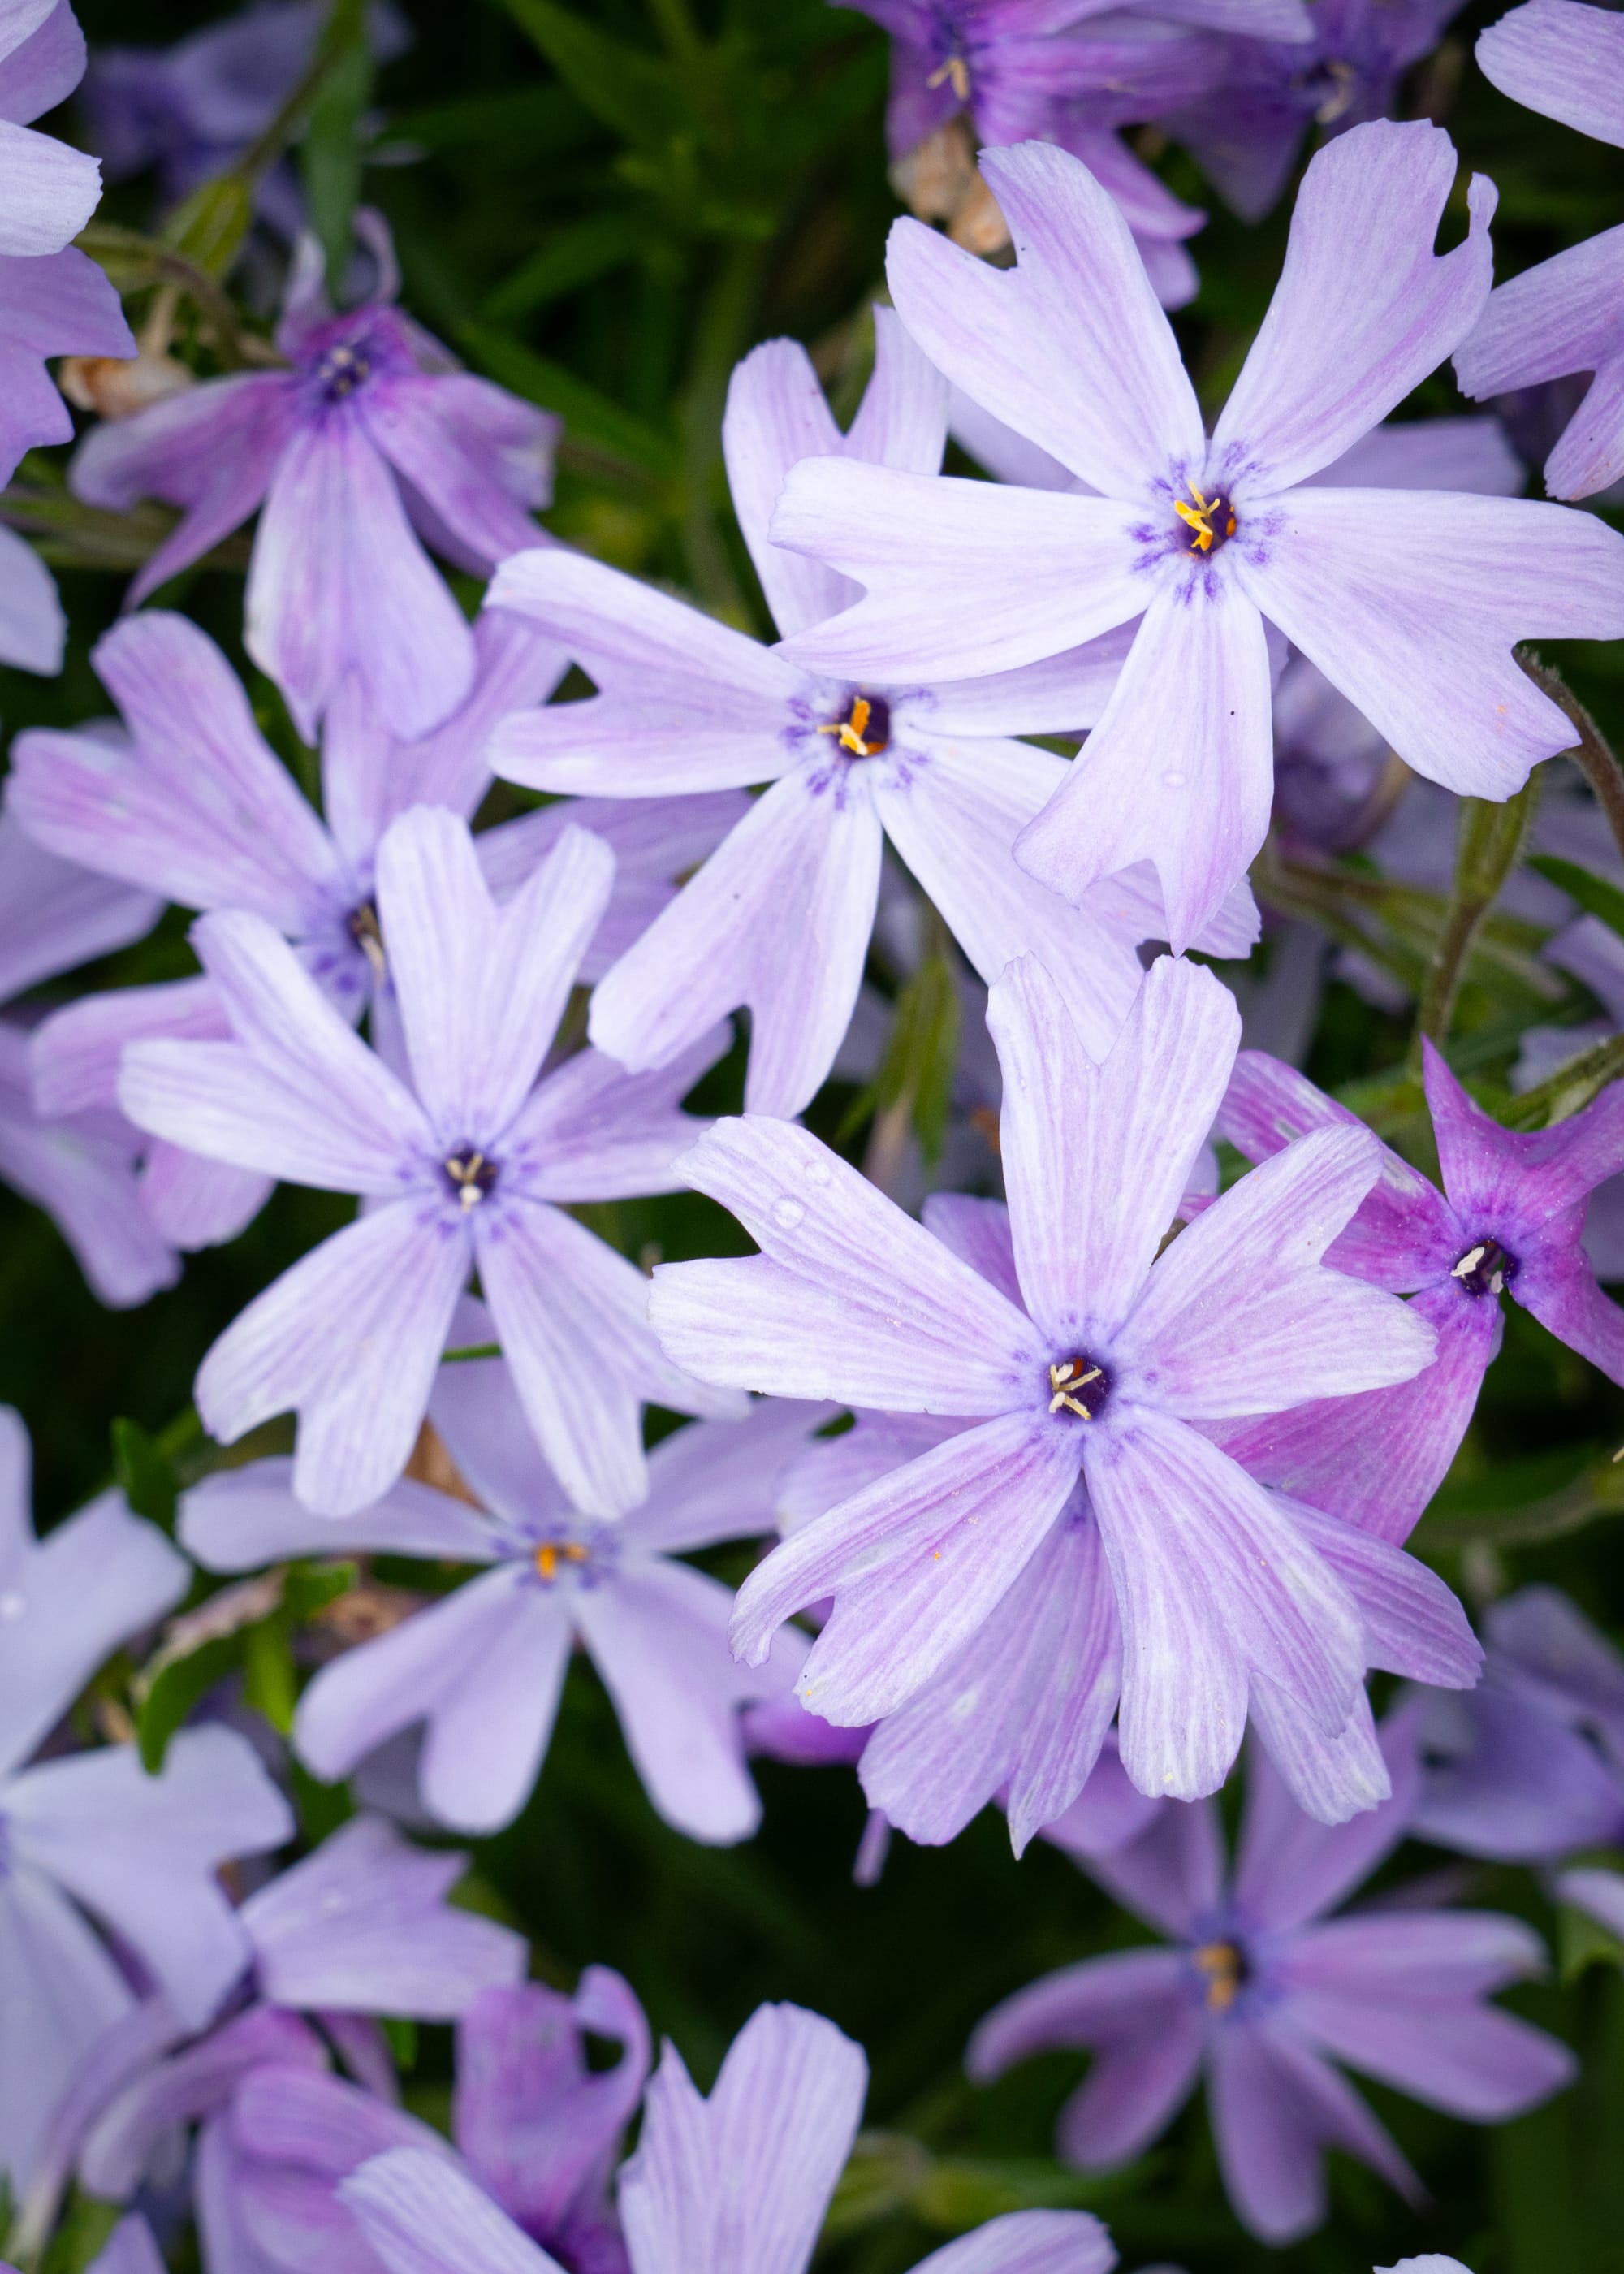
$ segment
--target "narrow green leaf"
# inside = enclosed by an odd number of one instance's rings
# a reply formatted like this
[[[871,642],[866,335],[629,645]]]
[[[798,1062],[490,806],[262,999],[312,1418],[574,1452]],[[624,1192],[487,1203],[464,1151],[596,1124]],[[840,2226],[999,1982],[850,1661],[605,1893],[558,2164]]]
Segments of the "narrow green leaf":
[[[493,321],[508,321],[531,313],[551,301],[625,264],[635,256],[647,232],[643,220],[628,211],[590,217],[558,232],[506,278],[486,300],[483,313]]]
[[[410,2073],[415,2067],[417,2057],[418,2032],[417,2022],[410,2017],[382,2016],[380,2025],[398,2069]]]
[[[1624,937],[1624,891],[1570,861],[1553,855],[1532,855],[1526,864],[1570,896],[1586,912],[1598,917],[1615,932]]]
[[[214,1638],[185,1656],[171,1661],[155,1676],[138,1712],[137,1734],[141,1760],[147,1771],[154,1775],[162,1769],[169,1743],[192,1709],[212,1688],[243,1664],[244,1636],[236,1633]]]
[[[1624,1969],[1624,1941],[1585,1912],[1566,1903],[1558,1909],[1557,1938],[1560,1981],[1565,1984],[1571,1983],[1594,1965],[1605,1963]]]
[[[336,298],[341,293],[352,248],[354,211],[360,192],[362,157],[359,124],[372,95],[373,68],[362,0],[338,0],[329,26],[330,55],[312,100],[299,153],[300,170],[312,225],[324,251],[329,292]]]
[[[898,995],[891,1038],[876,1082],[880,1111],[907,1102],[914,1133],[928,1162],[938,1159],[945,1139],[959,1044],[959,1005],[952,971],[944,955],[928,957]]]
[[[100,2256],[125,2206],[89,2195],[75,2187],[41,2263],[41,2274],[82,2274]]]
[[[477,322],[459,326],[456,337],[472,361],[492,378],[523,397],[556,412],[565,422],[567,445],[592,447],[662,483],[675,481],[680,468],[675,443],[568,371],[496,329]]]
[[[599,120],[628,141],[655,147],[691,124],[660,61],[598,31],[575,12],[554,4],[553,0],[500,0],[508,14],[575,95]]]
[[[295,1564],[286,1572],[284,1601],[289,1620],[296,1624],[308,1622],[356,1585],[359,1567],[353,1562]]]
[[[110,1429],[115,1477],[132,1511],[173,1533],[179,1481],[172,1461],[162,1444],[136,1422],[123,1417],[115,1419]]]
[[[244,1676],[243,1695],[245,1703],[261,1714],[281,1736],[287,1736],[291,1729],[298,1693],[291,1646],[291,1621],[281,1615],[259,1622],[244,1630],[241,1638]]]
[[[201,184],[168,218],[162,233],[166,242],[212,277],[222,277],[230,268],[252,222],[254,206],[254,186],[242,173],[229,172]]]

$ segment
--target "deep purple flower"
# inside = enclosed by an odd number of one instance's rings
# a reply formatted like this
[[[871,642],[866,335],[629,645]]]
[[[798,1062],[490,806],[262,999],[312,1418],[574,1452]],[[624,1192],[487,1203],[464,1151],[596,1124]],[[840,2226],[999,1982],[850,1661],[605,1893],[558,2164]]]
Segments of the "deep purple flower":
[[[1161,874],[1176,949],[1207,921],[1265,838],[1271,797],[1267,621],[1310,658],[1413,767],[1460,792],[1503,798],[1573,736],[1570,723],[1513,661],[1513,641],[1545,633],[1600,637],[1624,633],[1624,541],[1590,517],[1520,500],[1320,486],[1308,481],[1370,432],[1472,328],[1489,293],[1491,184],[1474,183],[1469,240],[1440,259],[1431,249],[1457,164],[1448,137],[1424,122],[1359,126],[1314,156],[1299,192],[1281,286],[1210,441],[1175,343],[1116,207],[1082,165],[1037,143],[984,158],[1023,250],[1014,270],[994,270],[906,219],[894,227],[887,275],[902,320],[951,381],[1100,493],[1051,495],[823,458],[790,471],[772,537],[864,584],[859,604],[786,640],[786,659],[853,681],[969,677],[970,690],[1141,618],[1109,702],[1056,795],[1019,837],[1018,857],[1034,876],[1074,900],[1111,871],[1148,858]]]
[[[411,1451],[458,1299],[476,1268],[526,1413],[551,1465],[580,1510],[606,1517],[635,1503],[646,1490],[639,1406],[648,1397],[682,1411],[733,1412],[665,1361],[645,1323],[646,1282],[635,1267],[563,1212],[561,1204],[673,1189],[674,1156],[694,1127],[679,1102],[727,1040],[713,1031],[655,1077],[629,1077],[595,1051],[583,1051],[538,1081],[584,951],[600,924],[612,885],[613,858],[603,841],[571,826],[505,907],[493,902],[466,825],[446,809],[417,806],[390,825],[377,853],[375,898],[384,952],[394,976],[412,1087],[364,1044],[266,918],[241,911],[200,917],[191,938],[231,1019],[234,1042],[139,1041],[125,1048],[118,1095],[132,1120],[169,1142],[267,1174],[365,1197],[360,1219],[329,1238],[251,1304],[203,1359],[195,1390],[207,1427],[224,1442],[290,1406],[300,1417],[293,1487],[306,1504],[337,1517],[368,1508],[399,1476]]]
[[[244,640],[252,656],[281,686],[304,740],[354,673],[379,717],[402,738],[425,735],[469,697],[477,661],[470,628],[424,550],[425,541],[459,567],[484,575],[504,555],[539,542],[531,514],[549,501],[554,418],[459,368],[447,352],[393,305],[393,273],[376,300],[335,316],[320,286],[320,255],[303,239],[276,342],[292,367],[206,381],[87,435],[70,470],[72,491],[87,502],[124,511],[148,496],[184,508],[183,520],[131,584],[132,606],[218,543],[263,503],[248,578]]]
[[[1469,1698],[1426,1697],[1421,1722],[1426,1772],[1413,1827],[1418,1835],[1442,1846],[1495,1860],[1554,1863],[1589,1849],[1624,1844],[1624,1660],[1568,1598],[1551,1586],[1530,1586],[1489,1607],[1484,1623],[1488,1645],[1483,1683]]]
[[[972,2076],[989,2080],[1017,2061],[1056,2046],[1089,2048],[1094,2057],[1089,2077],[1061,2113],[1057,2142],[1063,2159],[1084,2169],[1108,2168],[1140,2153],[1163,2129],[1204,2074],[1221,2169],[1231,2202],[1252,2233],[1277,2245],[1312,2232],[1326,2217],[1323,2152],[1333,2146],[1372,2166],[1413,2202],[1420,2186],[1386,2130],[1332,2063],[1338,2060],[1456,2117],[1494,2123],[1537,2104],[1573,2079],[1576,2067],[1566,2046],[1485,2002],[1492,1992],[1542,1967],[1539,1939],[1519,1921],[1492,1914],[1392,1908],[1326,1917],[1402,1838],[1417,1781],[1413,1723],[1399,1714],[1381,1728],[1394,1793],[1380,1808],[1331,1831],[1302,1816],[1266,1763],[1255,1759],[1235,1870],[1226,1878],[1218,1813],[1210,1803],[1167,1803],[1139,1839],[1086,1865],[1110,1894],[1177,1946],[1124,1951],[1071,1966],[1015,1994],[979,2025],[966,2059]]]
[[[267,2265],[297,2274],[314,2260],[327,2274],[380,2274],[380,2263],[335,2190],[364,2162],[391,2149],[407,2147],[429,2153],[476,2180],[527,2235],[577,2274],[627,2274],[627,2255],[608,2193],[620,2135],[639,2102],[649,2064],[649,2030],[635,1998],[619,1974],[590,1966],[573,1999],[531,1982],[488,1987],[471,1999],[457,2021],[453,2135],[461,2164],[442,2136],[380,2095],[306,2063],[262,2060],[237,2081],[220,2123],[230,2187],[227,2204],[215,2189],[198,2203],[206,2265],[219,2274],[239,2263],[229,2244],[239,2233]],[[618,2042],[621,2055],[611,2069],[589,2072],[584,2057],[586,2034]]]
[[[99,1299],[114,1307],[139,1304],[179,1276],[177,1258],[139,1205],[134,1175],[143,1141],[111,1102],[38,1109],[29,1073],[33,1020],[15,1012],[0,1019],[0,1178],[51,1215]],[[24,833],[8,810],[0,813],[0,1002],[143,936],[157,920],[162,903],[152,892],[108,880],[41,851]]]
[[[604,1680],[652,1802],[667,1820],[696,1839],[728,1842],[750,1835],[761,1806],[746,1769],[737,1709],[748,1698],[787,1692],[801,1660],[790,1635],[764,1674],[738,1668],[726,1644],[732,1590],[673,1558],[695,1547],[771,1531],[773,1482],[786,1459],[829,1411],[761,1406],[742,1422],[703,1422],[667,1438],[649,1457],[649,1498],[613,1522],[578,1513],[545,1466],[502,1361],[463,1361],[441,1369],[428,1409],[461,1473],[490,1513],[406,1478],[368,1510],[340,1520],[314,1515],[292,1495],[289,1462],[272,1459],[216,1473],[184,1500],[182,1532],[188,1550],[208,1569],[239,1572],[300,1555],[363,1552],[491,1567],[488,1572],[324,1668],[302,1697],[293,1734],[297,1751],[320,1779],[340,1780],[390,1736],[420,1724],[425,1732],[417,1777],[424,1804],[437,1819],[462,1831],[488,1833],[509,1822],[528,1799],[545,1755],[572,1646],[581,1645]],[[488,1344],[492,1326],[482,1305],[460,1306],[452,1332],[460,1345]]]
[[[96,2049],[78,2089],[78,2135],[70,2142],[81,2184],[102,2198],[127,2202],[157,2165],[171,2169],[177,2130],[198,2125],[192,2179],[206,2255],[214,2274],[241,2264],[238,2196],[252,2159],[229,2122],[234,2097],[244,2080],[259,2070],[325,2072],[332,2046],[375,2095],[394,2096],[394,2067],[373,2015],[455,2020],[490,1989],[517,1984],[527,1962],[522,1937],[445,1901],[467,1864],[464,1856],[416,1850],[380,1819],[357,1818],[250,1897],[236,1916],[243,1946],[235,2010],[202,2035],[161,2005],[152,2008],[154,2034],[145,2058],[132,2062],[111,2037]]]
[[[657,1271],[650,1315],[668,1352],[703,1379],[888,1412],[976,1422],[788,1538],[745,1583],[734,1623],[735,1648],[759,1659],[783,1618],[829,1594],[835,1611],[806,1660],[801,1695],[828,1721],[857,1726],[900,1709],[990,1620],[1034,1556],[1066,1556],[1079,1477],[1099,1528],[1077,1534],[1085,1565],[1056,1590],[1098,1639],[1078,1637],[1064,1808],[1094,1761],[1116,1697],[1101,1653],[1114,1638],[1094,1603],[1113,1598],[1122,1630],[1122,1756],[1142,1789],[1193,1795],[1215,1789],[1237,1752],[1254,1684],[1278,1690],[1280,1708],[1336,1737],[1360,1696],[1365,1634],[1355,1600],[1330,1562],[1264,1492],[1191,1424],[1405,1381],[1427,1360],[1433,1337],[1423,1321],[1319,1260],[1367,1192],[1380,1156],[1366,1132],[1317,1137],[1209,1208],[1156,1260],[1233,1061],[1238,1022],[1231,997],[1209,973],[1163,958],[1154,966],[1113,1050],[1100,1065],[1086,1054],[1060,987],[1028,956],[993,986],[989,1018],[1004,1068],[1002,1152],[1022,1308],[804,1131],[757,1118],[720,1122],[681,1164],[688,1181],[736,1213],[763,1252],[756,1258],[665,1266]]]
[[[1402,1387],[1371,1397],[1334,1399],[1226,1429],[1221,1442],[1266,1481],[1396,1543],[1404,1540],[1445,1474],[1469,1423],[1483,1374],[1500,1344],[1500,1294],[1507,1293],[1614,1381],[1624,1382],[1624,1312],[1601,1291],[1581,1243],[1589,1193],[1624,1168],[1624,1089],[1611,1088],[1581,1112],[1539,1133],[1514,1133],[1491,1118],[1470,1097],[1430,1043],[1425,1045],[1425,1089],[1437,1141],[1443,1191],[1386,1147],[1375,1186],[1329,1254],[1335,1267],[1413,1298],[1409,1308],[1437,1330],[1435,1361]],[[1312,1130],[1364,1126],[1296,1070],[1255,1051],[1240,1056],[1219,1117],[1220,1130],[1250,1159],[1263,1161]]]
[[[32,2179],[53,2107],[97,2039],[132,2014],[140,1986],[154,1987],[195,2026],[205,2021],[242,1968],[246,1944],[214,1873],[222,1862],[279,1846],[291,1833],[290,1816],[244,1739],[220,1728],[182,1733],[156,1778],[144,1770],[132,1744],[29,1760],[106,1656],[170,1610],[186,1591],[187,1567],[154,1526],[133,1517],[120,1494],[109,1490],[36,1543],[28,1513],[29,1444],[20,1419],[0,1407],[0,2011],[4,2012],[5,2056],[0,2063],[0,2170],[19,2193]],[[113,1933],[125,1957],[122,1965],[93,1929],[91,1918]]]
[[[1602,1016],[1571,1026],[1535,1026],[1523,1028],[1511,1078],[1512,1089],[1521,1092],[1544,1082],[1578,1053],[1624,1030],[1624,937],[1597,916],[1582,914],[1549,938],[1540,951],[1542,959],[1580,981],[1603,1006]],[[1609,1178],[1592,1191],[1584,1223],[1583,1246],[1599,1280],[1611,1283],[1624,1279],[1624,1176]],[[1542,817],[1550,813],[1548,800],[1541,807]]]
[[[1161,119],[1165,130],[1189,150],[1230,206],[1244,219],[1255,221],[1266,214],[1282,194],[1306,135],[1318,124],[1329,137],[1392,113],[1404,72],[1433,49],[1462,0],[1314,0],[1309,40],[1295,44],[1260,39],[1230,39],[1213,80],[1192,104],[1169,106]]]
[[[388,824],[414,804],[434,804],[470,819],[492,779],[483,755],[493,722],[510,708],[545,697],[567,666],[561,652],[524,621],[489,615],[475,627],[478,671],[470,697],[439,730],[414,743],[395,740],[351,679],[327,715],[322,750],[323,821],[259,732],[238,681],[217,647],[185,618],[154,610],[121,623],[98,644],[93,660],[124,718],[125,732],[30,730],[14,744],[6,809],[49,850],[194,908],[250,910],[282,930],[320,989],[352,1022],[371,1009],[372,1042],[398,1071],[405,1053],[374,904],[375,854]],[[674,895],[676,874],[703,856],[739,816],[742,797],[728,793],[630,808],[604,801],[562,802],[484,832],[475,840],[483,874],[500,902],[512,898],[572,820],[592,828],[616,853],[615,887],[581,968],[584,981],[596,980]],[[33,1039],[35,1103],[50,1116],[115,1112],[122,1052],[130,1041],[158,1037],[227,1040],[233,1030],[219,991],[206,976],[84,998],[47,1020]],[[147,1146],[140,1180],[146,1210],[161,1236],[184,1250],[235,1237],[264,1201],[269,1180],[157,1141]]]
[[[1587,393],[1545,463],[1546,487],[1551,497],[1579,499],[1607,487],[1624,474],[1624,328],[1619,312],[1624,287],[1624,228],[1615,227],[1559,253],[1497,288],[1455,359],[1462,389],[1478,399],[1578,373],[1594,373]],[[1624,147],[1624,24],[1613,11],[1575,0],[1525,0],[1478,37],[1476,56],[1486,78],[1516,102],[1613,147]]]
[[[630,798],[771,783],[715,854],[595,991],[589,1031],[595,1044],[635,1072],[665,1064],[742,1002],[753,1013],[747,1109],[788,1118],[805,1108],[826,1076],[853,1013],[875,918],[883,846],[888,836],[985,980],[994,980],[1011,957],[1034,947],[1071,978],[1071,998],[1090,1048],[1107,1049],[1141,978],[1135,943],[1166,929],[1149,871],[1114,881],[1072,908],[1016,867],[1011,844],[1065,779],[1064,761],[1004,734],[1061,729],[1092,713],[1116,666],[1065,655],[1035,671],[950,689],[817,676],[674,599],[561,548],[506,563],[491,587],[490,605],[530,614],[585,666],[600,694],[508,718],[492,735],[489,757],[500,773],[535,787]],[[818,623],[843,606],[852,588],[825,568],[771,546],[766,524],[789,467],[808,453],[834,450],[926,476],[940,463],[946,411],[944,386],[889,312],[876,311],[876,372],[848,436],[836,428],[804,350],[786,341],[761,347],[734,372],[723,435],[734,502],[768,600],[784,632]],[[1202,945],[1242,953],[1255,934],[1255,912],[1244,893],[1219,914]]]
[[[633,2274],[804,2274],[857,2128],[868,2074],[862,2052],[824,2019],[791,2006],[761,2007],[733,2044],[709,2099],[700,2097],[670,2043],[646,2094],[638,2150],[620,2173],[619,2204]],[[557,2263],[532,2243],[447,2157],[399,2148],[372,2160],[338,2189],[388,2274],[559,2274]],[[995,2219],[921,2261],[922,2274],[1109,2274],[1116,2257],[1104,2227],[1086,2212],[1026,2211]]]
[[[1018,1855],[1038,1831],[1074,1852],[1106,1784],[1143,1810],[1155,1805],[1128,1784],[1108,1724],[1123,1686],[1121,1628],[1101,1537],[1086,1488],[1079,1482],[1065,1511],[983,1624],[899,1707],[870,1729],[828,1729],[827,1740],[847,1739],[868,1802],[915,1842],[946,1843],[991,1799],[1004,1805]],[[1277,1496],[1276,1516],[1332,1567],[1358,1608],[1366,1662],[1443,1688],[1468,1687],[1477,1679],[1482,1654],[1456,1600],[1424,1564],[1335,1519]],[[1361,1691],[1344,1726],[1330,1736],[1263,1681],[1249,1698],[1257,1732],[1300,1806],[1324,1820],[1337,1820],[1386,1798],[1390,1788],[1366,1698]],[[917,1413],[859,1414],[846,1434],[813,1442],[782,1473],[778,1492],[780,1525],[792,1534],[969,1427],[965,1420]],[[937,1194],[925,1202],[925,1227],[1016,1303],[1021,1301],[1007,1212],[997,1203]],[[778,1722],[767,1747],[787,1758],[814,1757],[808,1740]],[[1115,1799],[1104,1812],[1114,1824],[1124,1813]]]

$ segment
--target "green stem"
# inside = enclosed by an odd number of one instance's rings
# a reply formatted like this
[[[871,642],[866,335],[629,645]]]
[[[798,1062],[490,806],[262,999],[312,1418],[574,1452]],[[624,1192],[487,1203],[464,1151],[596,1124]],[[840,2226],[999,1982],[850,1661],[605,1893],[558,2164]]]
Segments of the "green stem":
[[[1624,852],[1624,769],[1587,710],[1574,695],[1558,672],[1538,661],[1528,650],[1518,650],[1516,659],[1527,676],[1563,711],[1578,733],[1578,743],[1568,752],[1593,788],[1620,850]]]
[[[1538,797],[1538,775],[1536,770],[1520,792],[1502,802],[1467,797],[1461,802],[1454,887],[1442,929],[1423,986],[1411,1056],[1412,1071],[1419,1073],[1423,1038],[1441,1048],[1447,1038],[1470,951],[1522,847]]]
[[[492,1342],[484,1344],[450,1348],[442,1352],[440,1363],[456,1363],[495,1359],[502,1356],[500,1344]]]

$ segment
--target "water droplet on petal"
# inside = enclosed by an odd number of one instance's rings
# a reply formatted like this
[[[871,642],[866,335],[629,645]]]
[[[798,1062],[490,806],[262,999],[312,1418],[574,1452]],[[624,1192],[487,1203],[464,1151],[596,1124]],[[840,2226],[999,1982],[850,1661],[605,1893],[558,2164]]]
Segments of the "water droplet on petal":
[[[13,1592],[0,1595],[0,1621],[13,1623],[23,1617],[26,1608],[26,1600],[23,1594]]]
[[[1177,770],[1165,771],[1162,776],[1162,780],[1165,787],[1175,789],[1184,787],[1188,779],[1184,772]]]
[[[828,1159],[821,1150],[805,1161],[805,1174],[808,1183],[818,1187],[827,1186],[831,1180],[831,1172]]]
[[[793,1231],[804,1220],[805,1209],[801,1203],[786,1196],[778,1200],[774,1205],[771,1212],[775,1223],[785,1231]]]

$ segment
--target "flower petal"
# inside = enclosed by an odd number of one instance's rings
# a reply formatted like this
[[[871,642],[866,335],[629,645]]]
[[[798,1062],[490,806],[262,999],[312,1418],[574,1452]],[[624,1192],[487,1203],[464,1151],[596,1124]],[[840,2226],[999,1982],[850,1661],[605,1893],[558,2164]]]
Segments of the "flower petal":
[[[562,2274],[556,2262],[530,2239],[454,2160],[424,2150],[402,2147],[373,2157],[339,2184],[336,2192],[388,2274]]]
[[[1624,100],[1620,99],[1620,74],[1624,72],[1624,27],[1604,11],[1575,0],[1525,0],[1479,35],[1475,52],[1479,67],[1490,82],[1516,102],[1604,142],[1624,147]]]
[[[1298,2239],[1320,2225],[1326,2214],[1325,2149],[1339,2147],[1375,2168],[1413,2204],[1421,2198],[1421,2186],[1377,2119],[1344,2080],[1283,2023],[1233,2027],[1217,2032],[1212,2049],[1209,2111],[1226,2190],[1244,2224],[1261,2240],[1278,2246]]]
[[[177,1535],[193,1559],[214,1572],[245,1572],[297,1557],[355,1551],[462,1562],[489,1562],[495,1555],[492,1528],[480,1512],[415,1479],[402,1477],[372,1507],[343,1519],[316,1514],[293,1495],[291,1460],[281,1456],[215,1472],[181,1496]]]

